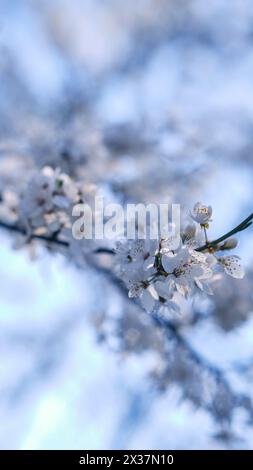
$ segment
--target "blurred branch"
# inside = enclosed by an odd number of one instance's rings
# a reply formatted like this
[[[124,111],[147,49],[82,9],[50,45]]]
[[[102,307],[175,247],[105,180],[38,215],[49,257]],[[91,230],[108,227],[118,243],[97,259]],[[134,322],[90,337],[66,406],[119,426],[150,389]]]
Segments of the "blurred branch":
[[[69,246],[69,242],[58,238],[59,232],[55,232],[52,236],[40,235],[35,233],[27,234],[26,230],[23,227],[3,221],[0,220],[0,228],[23,235],[27,237],[27,241],[34,240],[40,240],[49,243],[54,243],[54,244],[62,246],[67,247]],[[115,254],[114,249],[104,248],[101,247],[97,249],[92,253],[99,254]]]
[[[0,220],[0,228],[23,235],[27,237],[27,241],[31,240],[36,239],[44,241],[48,243],[54,243],[63,246],[67,247],[70,245],[67,241],[59,239],[57,233],[50,237],[33,233],[29,234],[28,235],[25,229],[17,225],[16,225],[3,221]]]
[[[170,377],[182,387],[185,380],[194,378],[199,387],[198,394],[198,405],[211,412],[217,420],[229,422],[231,418],[233,409],[237,407],[242,407],[247,410],[251,422],[253,419],[253,406],[250,398],[242,394],[237,394],[231,390],[230,386],[224,376],[223,371],[213,365],[194,349],[186,339],[181,334],[176,326],[169,320],[152,311],[150,317],[155,327],[159,328],[164,334],[168,341],[168,345],[173,346],[173,355],[170,348],[166,357],[167,368],[165,372]],[[92,253],[86,257],[87,265],[92,269],[105,276],[108,281],[121,293],[124,299],[128,299],[128,292],[122,281],[116,275],[111,268],[106,267],[98,263],[98,258],[93,258]],[[70,245],[68,242],[57,238],[57,234],[51,237],[41,235],[31,234],[27,240],[36,239],[66,247]],[[205,398],[205,387],[200,385],[204,377],[204,383],[207,377],[215,383],[215,391],[212,400]],[[9,231],[27,235],[24,229],[18,226],[0,220],[0,227]],[[183,394],[196,405],[196,391],[186,386]],[[252,219],[253,214],[232,231],[235,233],[247,227]],[[173,371],[177,367],[177,362],[182,357],[180,365],[183,372],[173,375]],[[98,248],[97,253],[115,253],[111,250]],[[141,307],[137,299],[129,299],[132,305],[133,301],[140,309]],[[230,231],[229,234],[217,240],[221,241],[226,237],[231,235]],[[223,397],[224,404],[221,403]]]

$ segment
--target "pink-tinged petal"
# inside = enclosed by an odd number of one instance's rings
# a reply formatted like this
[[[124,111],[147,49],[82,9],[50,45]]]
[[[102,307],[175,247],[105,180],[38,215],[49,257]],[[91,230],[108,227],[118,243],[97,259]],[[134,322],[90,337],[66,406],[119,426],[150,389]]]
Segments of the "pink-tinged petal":
[[[237,256],[228,256],[224,257],[220,257],[218,261],[222,266],[223,267],[225,272],[232,277],[238,279],[242,279],[244,276],[245,272],[240,262],[240,258]]]

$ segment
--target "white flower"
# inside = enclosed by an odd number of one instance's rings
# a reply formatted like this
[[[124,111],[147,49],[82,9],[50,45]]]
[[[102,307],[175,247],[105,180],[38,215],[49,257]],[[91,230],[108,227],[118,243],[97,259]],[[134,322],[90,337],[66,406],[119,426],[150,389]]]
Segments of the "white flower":
[[[160,246],[160,252],[163,253],[167,253],[171,252],[174,253],[180,250],[182,246],[182,241],[180,235],[176,236],[169,236],[171,237],[161,239]]]
[[[190,214],[193,220],[201,225],[205,225],[206,224],[211,220],[212,212],[212,207],[210,206],[203,205],[202,203],[198,202],[194,205],[193,212]]]
[[[162,260],[162,264],[169,277],[170,282],[175,285],[176,288],[182,295],[186,296],[193,293],[196,287],[202,288],[203,281],[204,282],[212,277],[212,270],[208,262],[208,259],[206,255],[187,248],[183,247],[178,254],[173,256],[163,255]]]
[[[203,231],[200,227],[199,227],[194,224],[195,225],[188,225],[183,231],[181,235],[184,246],[185,246],[189,249],[195,250],[197,248],[203,245],[205,242]]]
[[[218,258],[218,262],[223,268],[226,273],[232,277],[236,278],[237,279],[241,279],[243,278],[245,273],[243,268],[240,262],[240,258],[238,256],[232,255],[230,256],[226,256],[220,257]]]
[[[67,174],[61,173],[59,169],[56,169],[51,177],[55,180],[54,181],[53,202],[55,206],[60,208],[65,209],[77,202],[78,202],[78,189],[75,183],[71,179]]]
[[[165,270],[169,274],[173,274],[177,278],[186,276],[191,275],[195,275],[202,274],[202,270],[200,268],[200,263],[198,260],[198,256],[194,258],[190,251],[186,248],[182,248],[177,254],[173,255],[169,255],[167,254],[162,256],[162,264]],[[197,254],[200,255],[200,253]]]
[[[71,206],[78,201],[79,193],[77,186],[70,178],[58,169],[55,170],[50,167],[44,167],[39,174],[32,178],[25,192],[22,196],[19,208],[20,218],[23,223],[27,228],[27,232],[31,231],[35,228],[47,227],[49,232],[59,229],[66,224],[69,225],[71,210]],[[67,216],[64,218],[63,213]]]
[[[5,220],[11,221],[12,222],[16,222],[18,218],[18,213],[19,199],[18,194],[11,190],[4,190],[1,194],[0,201],[1,199],[0,208],[0,216]]]
[[[166,279],[162,280],[158,280],[155,284],[155,288],[157,293],[159,297],[159,301],[161,302],[163,307],[167,307],[167,309],[172,310],[177,313],[180,309],[179,306],[175,301],[173,298],[174,291],[173,290],[170,282]]]
[[[116,261],[119,265],[119,270],[122,276],[132,272],[140,270],[145,270],[149,271],[154,267],[155,254],[157,250],[158,246],[158,240],[132,240],[130,241],[122,242],[118,242],[116,246]]]
[[[131,271],[131,276],[129,276],[130,273],[128,272],[128,278],[125,278],[125,282],[129,289],[128,295],[130,298],[134,298],[139,297],[144,308],[148,311],[152,311],[155,305],[155,302],[160,299],[155,289],[153,284],[149,283],[150,272],[144,271],[141,269],[137,270]]]
[[[46,212],[50,212],[53,208],[52,194],[53,188],[53,181],[45,174],[41,173],[33,178],[28,185],[25,193],[22,198],[20,205],[20,211],[22,215],[26,218],[31,220],[41,218],[41,215]]]
[[[153,285],[151,283],[151,285],[147,287],[148,288],[142,290],[140,297],[141,303],[144,309],[150,312],[154,309],[156,303],[159,299],[159,297]]]

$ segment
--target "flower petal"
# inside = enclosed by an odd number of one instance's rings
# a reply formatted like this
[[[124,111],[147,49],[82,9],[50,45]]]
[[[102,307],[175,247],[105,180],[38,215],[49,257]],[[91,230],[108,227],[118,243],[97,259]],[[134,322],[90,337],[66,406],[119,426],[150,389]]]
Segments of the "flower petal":
[[[245,273],[243,268],[240,262],[240,258],[234,255],[232,256],[221,257],[218,259],[219,263],[223,266],[225,272],[232,277],[236,278],[237,279],[241,279],[243,278]]]

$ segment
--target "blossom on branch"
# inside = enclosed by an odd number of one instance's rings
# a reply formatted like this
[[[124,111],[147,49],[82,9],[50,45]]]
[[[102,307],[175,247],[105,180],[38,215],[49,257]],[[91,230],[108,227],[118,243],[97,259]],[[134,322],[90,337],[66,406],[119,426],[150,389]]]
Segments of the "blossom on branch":
[[[204,205],[200,202],[197,202],[194,206],[192,213],[191,211],[191,216],[193,220],[201,225],[204,225],[209,223],[209,221],[211,221],[212,212],[212,208],[213,207]]]
[[[67,175],[56,169],[45,167],[41,172],[33,177],[25,190],[20,194],[20,202],[16,209],[17,223],[27,235],[26,242],[37,236],[52,237],[54,241],[63,241],[69,257],[80,266],[85,265],[86,259],[96,253],[109,253],[114,255],[114,263],[116,274],[124,283],[128,290],[129,298],[139,298],[143,307],[149,312],[176,312],[180,310],[180,299],[192,298],[197,294],[202,292],[208,294],[213,294],[212,286],[220,267],[226,274],[240,280],[244,275],[244,271],[242,267],[238,256],[218,256],[216,252],[231,249],[237,246],[237,239],[224,236],[214,242],[208,242],[206,231],[212,215],[212,207],[198,203],[194,206],[191,216],[195,223],[186,225],[180,235],[163,234],[154,239],[150,236],[139,239],[130,239],[112,240],[91,238],[75,239],[72,234],[71,227],[72,222],[71,218],[73,206],[81,201],[88,201],[91,206],[96,193],[94,187],[81,187]],[[244,227],[243,223],[238,226],[240,230]],[[231,232],[236,233],[237,228]],[[248,218],[245,223],[249,223]],[[83,222],[85,226],[85,217]]]

